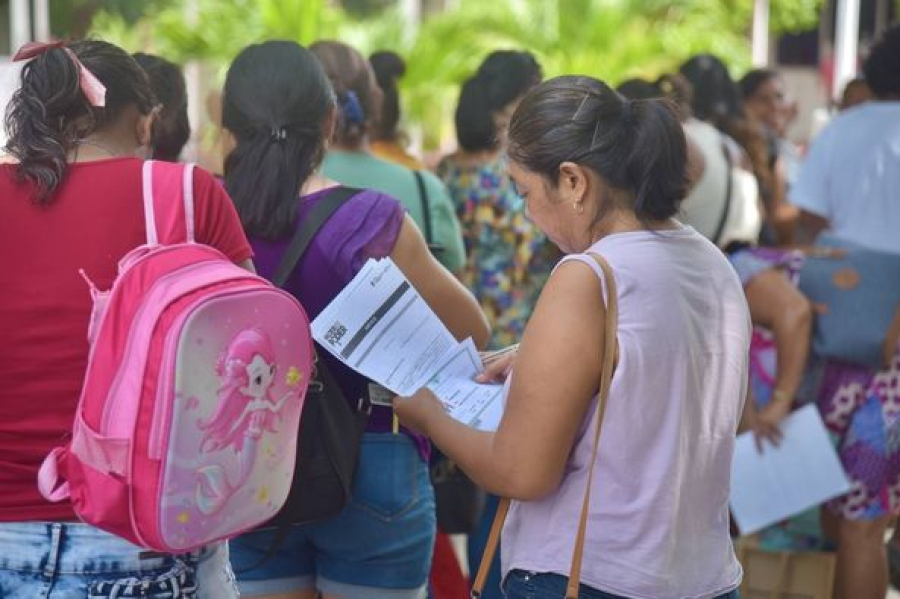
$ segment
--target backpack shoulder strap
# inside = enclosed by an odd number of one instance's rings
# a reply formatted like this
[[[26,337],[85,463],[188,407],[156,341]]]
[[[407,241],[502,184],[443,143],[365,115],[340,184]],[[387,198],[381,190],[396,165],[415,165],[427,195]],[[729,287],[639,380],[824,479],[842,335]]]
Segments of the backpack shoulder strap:
[[[194,213],[193,178],[194,164],[182,164],[148,160],[144,162],[142,172],[143,200],[145,219],[147,244],[153,246],[189,242],[194,243]]]
[[[426,242],[430,245],[434,244],[433,235],[433,230],[430,209],[429,197],[423,175],[420,171],[413,171],[416,180],[423,218],[424,231]]]
[[[275,286],[282,287],[297,265],[311,242],[322,227],[328,220],[347,200],[358,194],[362,190],[348,187],[340,186],[328,191],[325,197],[320,200],[303,220],[293,237],[271,280]]]

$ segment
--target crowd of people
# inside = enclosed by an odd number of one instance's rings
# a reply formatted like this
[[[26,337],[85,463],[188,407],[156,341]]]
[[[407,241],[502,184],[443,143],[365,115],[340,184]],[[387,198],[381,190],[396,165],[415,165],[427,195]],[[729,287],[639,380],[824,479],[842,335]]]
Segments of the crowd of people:
[[[367,59],[347,43],[267,41],[244,48],[227,69],[221,108],[223,172],[192,171],[195,238],[248,270],[272,279],[297,229],[339,185],[357,190],[320,228],[284,286],[314,319],[372,258],[390,257],[457,340],[469,338],[483,351],[513,348],[489,365],[481,380],[504,386],[504,414],[496,432],[480,431],[452,419],[429,389],[371,407],[348,505],[336,517],[292,527],[276,544],[273,529],[260,529],[177,556],[150,551],[76,519],[71,502],[47,502],[36,486],[38,471],[47,453],[70,433],[87,361],[91,298],[80,271],[105,290],[113,283],[121,257],[145,241],[142,165],[148,159],[177,162],[190,136],[185,83],[177,67],[158,56],[128,53],[102,40],[32,45],[5,117],[8,140],[0,166],[0,252],[12,258],[0,279],[0,327],[7,339],[0,374],[0,597],[208,597],[441,599],[433,552],[453,553],[437,525],[429,465],[435,454],[450,460],[490,495],[482,522],[470,535],[468,571],[476,571],[500,496],[512,499],[497,561],[481,597],[564,598],[585,487],[597,475],[587,512],[579,597],[613,599],[737,598],[743,570],[735,555],[728,505],[732,453],[738,430],[752,431],[762,443],[779,443],[781,422],[800,404],[814,401],[833,437],[853,490],[823,507],[826,533],[837,549],[837,598],[883,598],[889,580],[884,538],[900,509],[900,352],[879,370],[813,356],[809,345],[816,309],[797,286],[798,273],[822,230],[861,246],[900,256],[900,27],[894,27],[874,46],[864,66],[864,79],[848,85],[841,112],[802,153],[786,136],[797,109],[777,71],[755,69],[736,81],[715,55],[698,55],[654,81],[628,80],[615,88],[590,75],[565,75],[547,79],[535,55],[523,50],[493,51],[461,86],[455,121],[458,148],[430,170],[405,146],[398,82],[406,70],[401,56],[384,50]],[[345,397],[354,401],[371,393],[370,380],[320,351]],[[600,410],[598,394],[604,358],[615,365],[608,400]],[[592,254],[603,256],[615,276],[611,287]],[[593,446],[594,421],[604,419],[599,450]],[[813,368],[821,375],[813,390],[806,383]],[[603,344],[614,333],[614,356]]]

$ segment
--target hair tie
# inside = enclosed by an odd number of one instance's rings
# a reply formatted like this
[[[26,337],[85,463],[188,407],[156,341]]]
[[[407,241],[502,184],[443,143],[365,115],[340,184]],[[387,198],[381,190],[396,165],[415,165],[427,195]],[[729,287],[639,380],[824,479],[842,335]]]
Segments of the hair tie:
[[[64,45],[62,41],[55,42],[30,42],[23,45],[12,58],[13,62],[33,59],[51,49],[58,48],[64,50],[78,70],[80,88],[92,107],[104,107],[106,103],[106,86],[88,69],[83,64],[73,51]]]
[[[286,127],[283,126],[279,127],[273,127],[270,131],[270,138],[274,141],[280,142],[286,140],[288,136],[288,132]]]
[[[343,94],[341,101],[341,110],[344,117],[348,123],[356,125],[361,125],[365,123],[365,115],[361,104],[357,95],[352,89]]]

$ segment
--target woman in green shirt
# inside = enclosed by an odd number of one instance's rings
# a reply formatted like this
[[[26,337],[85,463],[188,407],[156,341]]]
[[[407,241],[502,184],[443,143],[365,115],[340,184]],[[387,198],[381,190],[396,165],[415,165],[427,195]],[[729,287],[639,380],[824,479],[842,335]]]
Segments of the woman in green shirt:
[[[459,274],[465,263],[465,254],[460,225],[446,189],[438,178],[426,171],[417,171],[376,157],[369,149],[369,133],[379,113],[381,93],[369,62],[352,47],[337,41],[318,41],[309,48],[319,61],[330,80],[337,98],[338,112],[334,135],[323,163],[322,171],[325,176],[348,186],[373,189],[394,197],[399,200],[425,235],[437,259],[451,272]]]

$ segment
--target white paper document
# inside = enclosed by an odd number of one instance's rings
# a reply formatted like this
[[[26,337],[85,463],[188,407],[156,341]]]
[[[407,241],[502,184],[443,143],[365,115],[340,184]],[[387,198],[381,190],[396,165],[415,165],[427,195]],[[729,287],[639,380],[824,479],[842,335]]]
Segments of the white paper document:
[[[783,436],[778,448],[765,441],[762,454],[758,451],[752,433],[744,433],[737,438],[733,460],[730,504],[733,515],[742,534],[751,534],[830,499],[848,492],[850,485],[816,407],[807,405],[788,416],[781,424]]]
[[[502,386],[476,383],[472,378],[483,370],[483,364],[472,340],[458,343],[389,257],[379,260],[369,260],[355,277],[312,323],[313,336],[323,347],[348,366],[398,395],[410,395],[422,387],[428,386],[442,402],[450,415],[467,424],[483,430],[496,430],[502,413]]]

